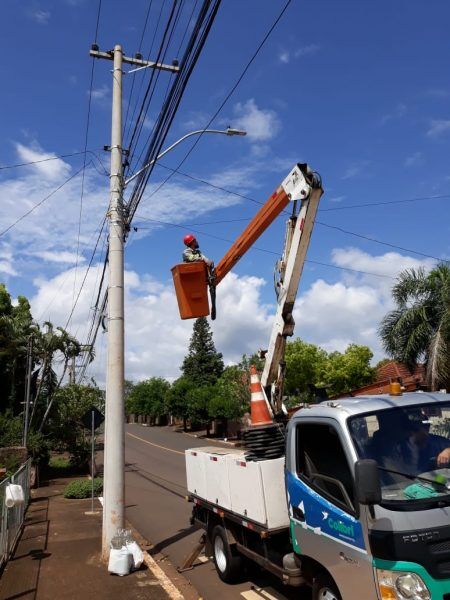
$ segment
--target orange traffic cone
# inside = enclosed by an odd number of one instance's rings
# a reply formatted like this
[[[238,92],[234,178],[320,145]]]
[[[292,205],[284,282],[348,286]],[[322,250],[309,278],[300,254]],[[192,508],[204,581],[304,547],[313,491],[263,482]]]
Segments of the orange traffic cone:
[[[256,366],[251,365],[250,369],[251,391],[251,422],[253,427],[256,426],[273,424],[273,420],[269,411],[257,372]]]

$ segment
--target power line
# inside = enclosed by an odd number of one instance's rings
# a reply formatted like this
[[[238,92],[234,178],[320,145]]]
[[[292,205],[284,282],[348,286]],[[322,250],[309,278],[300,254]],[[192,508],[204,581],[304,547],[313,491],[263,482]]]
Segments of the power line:
[[[405,199],[385,201],[365,203],[342,206],[338,207],[324,208],[319,208],[317,212],[327,212],[341,210],[347,210],[355,208],[360,208],[385,205],[407,203],[422,201],[441,199],[450,199],[450,194],[443,194],[441,195],[437,195],[417,197]],[[261,205],[265,203],[248,196],[215,184],[209,181],[178,170],[170,167],[159,162],[156,162],[157,166],[192,180],[206,185],[210,187],[249,201]]]
[[[345,234],[360,238],[371,242],[390,247],[399,250],[411,253],[428,258],[430,258],[439,262],[450,262],[441,258],[408,248],[403,247],[392,243],[383,241],[341,228],[341,227],[332,225],[318,221],[316,221],[316,224],[339,231]]]
[[[86,269],[85,274],[83,279],[79,290],[71,310],[64,329],[67,329],[72,317],[87,278],[87,276],[92,265],[97,249],[100,240],[105,226],[106,220],[106,216],[104,219],[92,253],[90,260]]]
[[[55,189],[49,194],[36,204],[30,209],[22,215],[15,221],[4,230],[0,232],[0,237],[4,235],[30,214],[55,194],[80,173],[88,167],[90,163],[83,166]]]
[[[267,40],[283,16],[292,0],[288,0],[270,28],[260,43],[229,92],[209,121],[203,129],[208,129],[211,124],[219,114],[242,80]],[[200,141],[202,134],[200,134],[179,164],[175,171],[184,164],[184,163]],[[149,195],[152,197],[173,177],[174,173],[172,173]]]
[[[32,165],[50,161],[82,155],[88,153],[95,157],[101,165],[108,174],[103,164],[97,155],[93,151],[89,150],[85,150],[68,154],[57,155],[50,157],[42,159],[9,165],[0,166],[0,170],[10,169]]]
[[[82,174],[80,196],[80,204],[78,222],[75,271],[74,275],[73,298],[75,293],[79,256],[79,252],[81,231],[85,179],[85,169],[84,167]],[[89,135],[90,117],[91,113],[92,95],[94,77],[95,67],[95,60],[92,56],[88,102],[84,147],[84,155],[83,166],[85,167],[86,163],[88,139]],[[99,0],[98,5],[94,40],[97,42],[102,0]]]
[[[394,279],[392,276],[364,271],[317,261],[306,258],[306,262],[336,269],[358,273],[377,277]],[[221,237],[198,230],[192,229],[193,232],[197,234],[215,239],[229,243],[234,243],[234,241],[226,238]],[[148,218],[138,217],[148,221],[167,226],[170,226],[178,228],[185,229],[185,226],[169,222]],[[279,257],[281,253],[253,245],[250,249],[274,255]],[[150,228],[136,227],[139,229],[152,229]]]
[[[205,44],[218,10],[221,0],[204,0],[182,59],[181,65],[167,99],[158,118],[151,141],[144,160],[144,165],[151,165],[147,170],[142,172],[136,180],[135,185],[128,204],[128,224],[132,221],[133,216],[140,202],[149,178],[153,170],[153,162],[160,152],[176,113],[192,73]]]

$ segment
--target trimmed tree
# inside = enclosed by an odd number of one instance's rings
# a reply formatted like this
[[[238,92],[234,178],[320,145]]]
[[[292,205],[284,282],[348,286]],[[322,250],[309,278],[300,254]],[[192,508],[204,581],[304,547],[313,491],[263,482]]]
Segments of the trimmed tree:
[[[200,386],[214,385],[224,370],[224,366],[222,354],[216,351],[211,330],[208,322],[205,317],[200,317],[195,321],[189,347],[188,355],[184,359],[182,367],[183,376]]]

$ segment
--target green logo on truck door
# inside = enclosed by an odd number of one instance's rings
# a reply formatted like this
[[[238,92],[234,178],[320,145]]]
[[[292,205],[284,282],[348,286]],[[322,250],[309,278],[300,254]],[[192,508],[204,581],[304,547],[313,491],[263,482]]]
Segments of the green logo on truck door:
[[[346,536],[353,538],[355,537],[354,528],[353,524],[345,524],[341,521],[335,520],[330,517],[328,520],[328,525],[331,529],[336,531]]]

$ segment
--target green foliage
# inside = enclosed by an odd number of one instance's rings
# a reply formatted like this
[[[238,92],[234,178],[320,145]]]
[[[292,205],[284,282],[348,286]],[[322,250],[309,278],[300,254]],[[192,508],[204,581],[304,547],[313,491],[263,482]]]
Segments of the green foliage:
[[[175,417],[186,419],[188,418],[188,393],[195,387],[194,383],[185,377],[181,377],[174,381],[166,397],[166,401],[167,411]]]
[[[71,482],[65,487],[64,492],[64,497],[68,499],[81,499],[90,498],[92,493],[92,481],[84,479],[82,480],[75,480]],[[103,490],[103,478],[94,478],[94,496],[98,496],[102,494]]]
[[[208,408],[210,399],[213,395],[214,386],[206,386],[200,387],[192,387],[187,394],[187,414],[193,426],[201,425],[209,422],[209,412]]]
[[[287,343],[285,358],[286,362],[286,379],[285,392],[289,395],[309,394],[308,384],[318,385],[319,383],[323,383],[325,370],[328,356],[326,351],[315,345],[304,342],[299,338],[295,340]]]
[[[374,368],[369,365],[373,355],[372,351],[366,346],[361,346],[354,344],[350,344],[347,348],[344,353],[336,352],[329,353],[324,374],[324,382],[330,386],[331,395],[347,392],[372,382],[374,380],[375,372]]]
[[[128,414],[148,415],[154,417],[159,417],[167,413],[167,398],[170,387],[170,385],[165,379],[157,377],[153,377],[145,381],[140,382],[133,386],[126,401],[126,410]]]
[[[214,386],[211,397],[208,404],[208,413],[211,418],[234,419],[242,416],[245,411],[249,409],[250,395],[248,380],[246,373],[238,366],[231,366],[226,368]]]
[[[217,352],[214,344],[210,327],[206,318],[202,317],[196,320],[194,324],[192,336],[190,342],[188,354],[183,361],[182,369],[183,375],[194,383],[200,386],[204,386],[213,385],[223,372],[224,367],[222,358],[222,354]]]
[[[307,384],[327,387],[329,395],[345,393],[374,381],[375,371],[370,365],[373,354],[368,347],[350,344],[344,353],[336,352],[328,353],[318,346],[304,342],[299,338],[292,342],[288,342],[286,350],[286,383],[285,390],[288,395],[294,396],[306,402],[312,396]]]
[[[86,438],[82,418],[93,405],[100,410],[104,410],[104,395],[102,391],[95,387],[74,384],[61,388],[55,393],[53,409],[49,416],[46,429],[46,437],[49,441],[53,450],[61,452],[68,452],[71,457],[71,462],[76,466],[80,466],[86,463],[90,452],[90,443]]]
[[[28,440],[27,447],[35,465],[43,466],[47,465],[50,457],[50,441],[41,433],[31,430],[28,435]]]
[[[49,461],[48,465],[51,470],[58,473],[68,473],[72,469],[72,465],[69,459],[61,456],[52,456]]]
[[[22,445],[23,431],[23,421],[18,417],[14,417],[11,411],[9,409],[4,413],[0,413],[0,438],[2,447],[14,446],[18,446]]]
[[[422,359],[426,364],[428,381],[432,390],[450,386],[450,265],[441,263],[427,274],[423,268],[406,270],[401,273],[392,289],[392,294],[396,308],[385,316],[380,325],[379,334],[385,351],[396,360],[406,364],[412,369]]]

